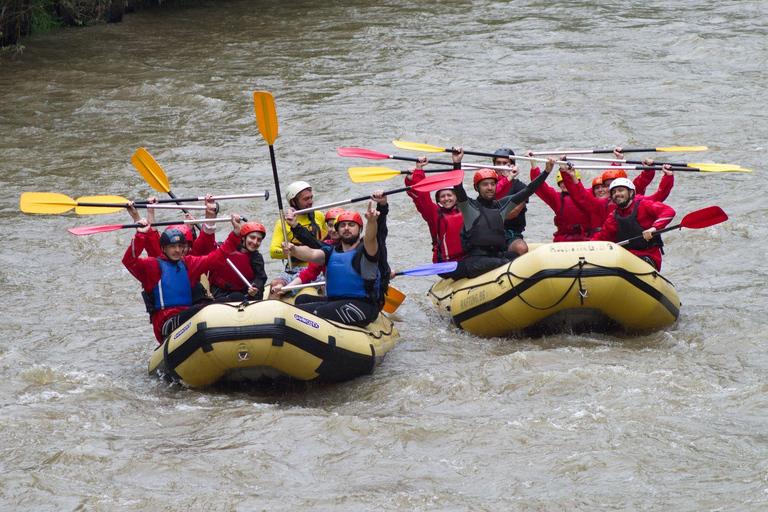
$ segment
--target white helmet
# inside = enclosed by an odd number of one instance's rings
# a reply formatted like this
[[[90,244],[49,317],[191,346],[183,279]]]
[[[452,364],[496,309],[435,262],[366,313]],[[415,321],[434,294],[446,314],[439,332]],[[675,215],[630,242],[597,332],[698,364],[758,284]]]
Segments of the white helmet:
[[[615,188],[619,187],[623,187],[627,188],[632,191],[635,191],[635,187],[633,183],[627,178],[615,178],[611,183],[609,188],[611,192]]]
[[[297,181],[292,183],[288,186],[286,194],[286,198],[289,202],[297,196],[301,192],[304,190],[309,189],[311,190],[311,185],[304,181]]]

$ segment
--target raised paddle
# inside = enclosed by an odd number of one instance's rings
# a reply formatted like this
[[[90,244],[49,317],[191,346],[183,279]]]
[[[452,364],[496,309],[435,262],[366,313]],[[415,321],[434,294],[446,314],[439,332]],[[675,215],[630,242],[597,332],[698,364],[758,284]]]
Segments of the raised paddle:
[[[654,164],[653,166],[633,165],[626,165],[612,166],[608,164],[603,164],[601,165],[575,165],[574,167],[581,170],[644,170],[663,171],[662,166]],[[687,167],[678,167],[674,166],[669,169],[676,172],[755,172],[751,170],[738,168],[717,168],[711,169]]]
[[[429,192],[444,188],[450,188],[462,183],[464,174],[462,170],[452,170],[452,171],[426,178],[420,182],[410,187],[404,187],[383,192],[385,196],[397,193],[405,192],[412,189],[416,191]],[[319,210],[325,210],[332,207],[368,200],[370,199],[370,195],[344,200],[328,204],[300,210],[293,212],[297,215]]]
[[[418,158],[389,155],[361,148],[349,147],[343,147],[341,148],[337,148],[337,152],[340,156],[344,157],[365,158],[363,159],[379,160],[392,159],[404,161],[418,162]],[[446,165],[453,165],[453,162],[447,161],[430,161],[429,164]]]
[[[130,200],[117,196],[96,196],[82,197],[75,200],[63,194],[51,193],[23,193],[20,202],[21,211],[25,213],[44,214],[56,214],[68,212],[74,208],[76,214],[101,214],[118,212],[128,207]],[[135,204],[135,208],[170,209],[184,209],[184,206],[176,205],[144,204]],[[186,208],[204,210],[206,206],[194,206]]]
[[[396,272],[394,276],[415,276],[413,277],[434,275],[438,274],[451,272],[455,270],[457,266],[457,262],[442,262],[438,263],[421,265],[407,270]],[[281,288],[283,290],[292,290],[315,286],[321,286],[326,284],[325,281],[288,286]]]
[[[144,226],[143,224],[133,223],[135,224],[113,225],[89,226],[70,228],[67,231],[74,235],[79,236],[89,235],[98,233],[116,231],[121,229],[136,228]],[[207,223],[214,223],[231,221],[231,217],[220,217],[211,219],[195,220],[168,221],[152,223],[151,226],[166,226],[182,224]]]
[[[229,258],[226,258],[226,260],[231,269],[234,271],[246,286],[246,287],[250,288],[253,286],[237,267]]]
[[[712,206],[692,212],[683,217],[680,223],[654,232],[653,236],[680,228],[700,229],[721,223],[729,219],[727,215],[719,206]],[[617,243],[617,245],[626,245],[630,242],[644,238],[642,235],[640,235]]]
[[[134,166],[146,181],[156,190],[168,194],[171,198],[176,199],[175,195],[171,190],[167,176],[163,170],[153,157],[143,148],[139,148],[134,154],[131,161]]]
[[[703,172],[754,172],[753,170],[744,169],[737,165],[731,164],[709,163],[680,163],[662,162],[654,161],[653,166],[670,165],[676,168],[681,167],[686,167]],[[567,161],[582,162],[593,162],[627,164],[636,164],[643,165],[643,161],[619,159],[611,159],[591,157],[577,157],[567,157]]]
[[[262,136],[268,145],[273,173],[273,178],[276,190],[279,213],[283,234],[287,234],[287,231],[283,209],[282,196],[280,189],[278,174],[273,144],[278,135],[278,126],[275,103],[274,99],[271,93],[264,91],[256,91],[254,94],[254,105],[258,128]],[[291,259],[289,256],[287,260],[289,271],[293,271]]]
[[[362,183],[384,181],[400,175],[408,175],[410,171],[397,170],[378,166],[372,167],[350,167],[348,170],[349,176],[354,183]],[[433,173],[448,172],[454,170],[453,168],[444,169],[443,167],[438,169],[424,169],[424,173]]]
[[[708,146],[693,146],[687,147],[676,146],[672,147],[643,148],[639,149],[622,149],[622,152],[626,153],[631,152],[699,152],[708,150]],[[591,154],[608,154],[613,153],[613,150],[603,149],[605,150],[566,150],[538,151],[532,153],[535,155],[540,155]]]

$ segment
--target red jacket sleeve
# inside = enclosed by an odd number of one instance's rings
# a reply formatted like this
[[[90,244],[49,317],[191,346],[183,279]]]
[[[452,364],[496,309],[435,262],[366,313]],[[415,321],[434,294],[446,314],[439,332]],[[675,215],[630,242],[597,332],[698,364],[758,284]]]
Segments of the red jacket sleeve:
[[[560,193],[545,182],[535,191],[535,194],[547,204],[554,212],[558,212]],[[530,174],[531,181],[535,180],[541,173],[540,168],[536,167],[531,169]]]
[[[581,182],[574,182],[570,175],[566,173],[563,176],[563,181],[569,194],[576,205],[584,211],[599,214],[604,207],[604,203],[585,188]]]
[[[497,181],[495,196],[495,199],[500,199],[505,196],[511,187],[513,182],[503,175],[499,175],[499,179]]]
[[[664,174],[659,185],[657,192],[649,196],[646,196],[646,198],[652,201],[661,202],[665,201],[669,196],[674,185],[674,175],[668,175]]]
[[[673,219],[676,213],[674,209],[664,203],[651,201],[646,199],[641,202],[639,209],[645,210],[643,217],[647,219],[655,219],[650,227],[654,227],[658,230],[665,228]],[[642,222],[640,213],[640,210],[638,213],[638,221]]]
[[[162,255],[162,251],[160,247],[160,234],[158,230],[154,229],[150,229],[148,236],[148,240],[145,249],[148,256],[153,257],[159,257]]]
[[[217,246],[215,238],[215,234],[208,234],[202,229],[201,229],[197,238],[193,243],[190,254],[194,256],[201,256],[206,255],[215,250]]]
[[[607,241],[616,242],[616,237],[618,229],[618,226],[616,221],[614,215],[609,215],[603,225],[600,231],[591,236],[591,240],[600,241]]]
[[[636,195],[640,196],[645,195],[647,188],[653,180],[655,176],[655,171],[651,170],[644,170],[635,178],[633,182],[635,189]]]
[[[151,291],[160,279],[160,270],[159,265],[156,259],[152,257],[148,258],[142,258],[138,256],[146,249],[151,241],[151,235],[137,232],[130,245],[124,255],[122,262],[131,274],[141,283],[144,290]]]
[[[214,269],[219,266],[226,265],[225,261],[228,254],[235,251],[240,242],[241,237],[231,232],[226,240],[222,245],[212,252],[204,256],[184,256],[184,262],[187,267],[190,282],[194,282],[198,280],[202,274]]]
[[[438,213],[439,206],[433,201],[429,192],[419,192],[411,189],[406,192],[413,201],[417,210],[428,225],[433,238],[437,233]],[[406,186],[411,186],[425,179],[425,174],[423,170],[418,169],[414,171],[412,181],[406,177],[405,182]]]
[[[310,283],[316,281],[320,274],[325,270],[325,266],[320,266],[314,263],[310,262],[307,267],[300,272],[298,276],[302,284]]]

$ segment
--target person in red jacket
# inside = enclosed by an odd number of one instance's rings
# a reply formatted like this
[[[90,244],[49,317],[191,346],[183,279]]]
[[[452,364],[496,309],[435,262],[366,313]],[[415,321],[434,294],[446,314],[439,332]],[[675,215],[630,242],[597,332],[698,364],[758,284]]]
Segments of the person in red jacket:
[[[246,300],[262,300],[267,278],[264,261],[259,249],[266,234],[266,229],[262,224],[255,222],[246,222],[240,227],[241,241],[236,251],[229,253],[227,257],[237,269],[249,282],[251,286],[246,286],[241,277],[228,263],[210,272],[209,281],[213,298],[220,302],[242,302]]]
[[[611,199],[617,208],[607,219],[599,232],[595,233],[590,239],[617,242],[642,237],[627,244],[625,248],[650,264],[657,270],[661,270],[663,241],[659,235],[654,236],[654,232],[667,226],[675,216],[675,211],[663,203],[650,200],[646,198],[641,199],[636,197],[634,184],[626,178],[617,178],[610,185]]]
[[[553,235],[553,242],[585,241],[589,239],[589,233],[592,228],[590,214],[575,202],[567,191],[563,176],[569,167],[562,165],[557,175],[557,183],[560,190],[558,191],[545,183],[537,189],[536,195],[544,201],[555,213],[554,220],[556,231]],[[539,168],[532,165],[530,175],[532,181],[541,174]],[[573,172],[576,179],[580,179],[578,172]]]
[[[144,219],[139,222],[143,227],[137,228],[137,232],[122,260],[123,264],[134,277],[141,282],[146,303],[158,342],[162,343],[165,337],[200,310],[207,304],[192,305],[192,285],[203,274],[225,263],[226,255],[236,249],[240,241],[241,217],[233,214],[232,219],[233,231],[219,248],[204,256],[183,255],[187,242],[183,233],[179,230],[167,230],[160,236],[161,256],[140,258],[141,252],[146,249],[150,242],[149,233],[152,225]]]
[[[412,189],[406,192],[412,199],[417,210],[428,225],[432,241],[433,263],[448,261],[458,261],[466,257],[462,248],[460,234],[463,223],[463,217],[457,206],[457,197],[452,187],[434,191],[434,202],[428,192],[419,192]],[[405,186],[413,186],[426,178],[423,168],[428,162],[427,157],[420,157],[415,167],[411,169],[405,179]]]

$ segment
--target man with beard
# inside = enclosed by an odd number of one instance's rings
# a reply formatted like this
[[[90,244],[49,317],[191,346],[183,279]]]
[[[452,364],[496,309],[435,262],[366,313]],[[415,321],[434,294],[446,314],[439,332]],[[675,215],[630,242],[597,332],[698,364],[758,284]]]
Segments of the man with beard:
[[[546,169],[523,190],[500,200],[495,200],[498,177],[495,171],[488,169],[481,169],[475,173],[473,180],[474,186],[479,195],[476,199],[469,199],[461,183],[453,188],[458,198],[458,206],[463,216],[462,243],[467,257],[459,262],[457,269],[450,275],[454,279],[478,277],[484,273],[509,263],[520,255],[515,251],[509,251],[505,236],[504,220],[509,213],[532,195],[544,182],[553,168],[555,160],[550,158],[546,165]]]
[[[270,255],[272,259],[286,259],[286,267],[284,272],[270,282],[271,287],[284,286],[295,278],[302,269],[307,266],[307,262],[296,258],[290,259],[294,271],[289,271],[286,255],[283,251],[282,244],[287,241],[297,245],[303,243],[295,237],[295,235],[290,227],[286,237],[283,231],[282,223],[279,219],[276,223],[270,245]],[[304,181],[298,181],[290,184],[285,195],[290,206],[296,210],[303,210],[313,207],[313,195],[311,185]],[[299,224],[311,234],[313,238],[319,241],[323,240],[327,234],[327,227],[323,213],[319,211],[311,211],[305,214],[301,214],[296,217]]]
[[[661,269],[663,243],[660,236],[654,236],[654,232],[667,226],[675,216],[675,211],[664,203],[643,199],[636,198],[635,186],[628,178],[618,178],[613,180],[610,186],[611,199],[616,206],[616,210],[607,218],[601,230],[593,235],[592,240],[600,240],[616,242],[627,240],[642,235],[642,239],[635,240],[624,246],[628,250],[650,264],[658,270]]]
[[[359,235],[363,232],[363,220],[357,212],[345,211],[337,216],[335,226],[341,242],[337,245],[315,249],[290,243],[282,245],[284,252],[303,260],[326,266],[326,299],[296,306],[317,316],[350,325],[365,326],[376,319],[381,309],[381,261],[383,240],[379,240],[377,219],[381,213],[370,202],[365,214],[366,222],[363,238]],[[386,196],[381,196],[376,202],[386,202]]]

